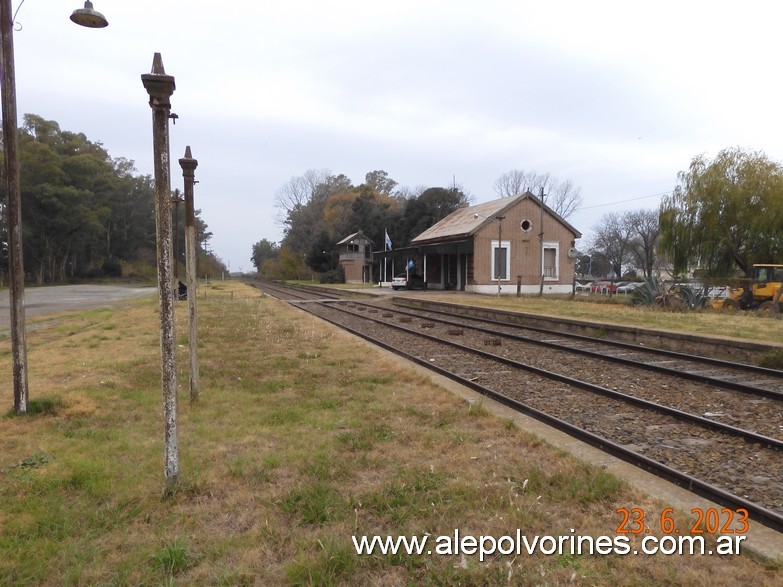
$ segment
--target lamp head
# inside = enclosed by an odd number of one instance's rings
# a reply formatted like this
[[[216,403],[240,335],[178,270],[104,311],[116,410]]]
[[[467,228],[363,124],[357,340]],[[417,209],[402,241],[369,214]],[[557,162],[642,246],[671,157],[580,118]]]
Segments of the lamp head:
[[[161,54],[156,52],[153,58],[152,73],[148,74],[142,74],[141,78],[144,86],[150,96],[150,106],[162,108],[166,109],[170,107],[170,98],[175,89],[175,77],[165,74]]]
[[[74,23],[90,28],[103,28],[108,26],[108,22],[104,16],[99,12],[95,11],[91,1],[86,0],[83,9],[78,9],[74,10],[70,18]]]
[[[186,148],[184,157],[179,159],[179,163],[183,170],[183,173],[188,171],[191,176],[198,165],[198,161],[192,157],[191,149],[189,145]]]

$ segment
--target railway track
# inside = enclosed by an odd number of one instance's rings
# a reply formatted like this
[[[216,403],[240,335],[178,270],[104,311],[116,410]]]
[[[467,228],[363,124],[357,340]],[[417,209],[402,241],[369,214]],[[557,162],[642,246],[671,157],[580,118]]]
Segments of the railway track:
[[[757,395],[764,395],[778,399],[783,398],[783,371],[748,364],[654,348],[648,348],[635,344],[568,333],[555,333],[545,329],[528,326],[510,325],[499,320],[471,318],[446,311],[430,310],[415,313],[452,322],[456,317],[459,323],[479,324],[498,335],[521,339],[553,349],[561,349],[595,358],[603,357],[616,363],[637,366],[643,363],[651,371],[667,374],[674,374],[679,377]]]
[[[778,480],[783,477],[783,373],[704,358],[639,348],[585,337],[578,339],[479,319],[445,316],[441,313],[395,309],[382,304],[343,299],[338,295],[263,287],[265,291],[420,364],[434,370],[499,401],[730,508],[745,508],[755,520],[783,532],[783,491]]]

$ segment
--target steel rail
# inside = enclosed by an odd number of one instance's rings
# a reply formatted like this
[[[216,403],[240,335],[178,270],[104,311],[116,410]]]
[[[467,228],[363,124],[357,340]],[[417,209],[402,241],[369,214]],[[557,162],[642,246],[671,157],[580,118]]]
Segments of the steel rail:
[[[627,358],[603,354],[592,350],[569,346],[559,343],[537,339],[530,339],[518,334],[504,333],[477,326],[469,326],[441,318],[427,318],[444,324],[465,327],[497,336],[601,359],[669,375],[757,396],[763,396],[783,401],[783,393],[773,390],[757,387],[743,383],[726,380]],[[782,371],[700,356],[648,348],[615,341],[607,341],[569,333],[556,333],[526,326],[510,325],[499,321],[459,316],[466,320],[500,325],[504,327],[512,326],[567,338],[572,338],[595,344],[606,344],[632,350],[639,353],[665,354],[670,357],[732,369],[736,369],[761,375],[783,378]],[[400,313],[421,318],[422,316],[409,310],[394,310]],[[441,311],[425,310],[423,311],[449,315]]]
[[[271,282],[260,280],[253,280],[250,282],[260,288],[260,285],[274,289],[291,289],[300,292],[304,292],[311,293],[316,290],[320,295],[320,298],[331,298],[335,300],[345,300],[355,293],[341,290],[310,285],[290,284],[279,284],[275,282]]]
[[[783,441],[718,422],[674,408],[629,395],[587,382],[495,354],[398,325],[360,314],[356,314],[338,306],[328,306],[351,315],[439,343],[517,368],[553,380],[582,389],[589,392],[646,408],[658,413],[666,414],[680,420],[691,422],[706,428],[734,435],[749,441],[758,443],[775,450],[783,450]]]
[[[651,353],[679,359],[691,360],[717,366],[746,371],[759,374],[767,375],[777,378],[783,378],[783,371],[778,369],[762,367],[755,365],[700,355],[694,355],[671,350],[640,346],[635,344],[617,340],[607,339],[600,339],[602,343],[627,350]],[[544,334],[559,336],[587,342],[596,342],[600,340],[586,335],[566,332],[556,332],[535,326],[512,324],[489,318],[479,318],[471,316],[464,316],[443,310],[429,308],[420,310],[451,316],[458,316],[467,320],[477,321],[500,325],[506,327],[511,326]]]
[[[267,282],[253,281],[250,284],[265,293],[270,291],[279,293],[283,292],[287,295],[297,297],[303,300],[308,299],[306,295],[314,295],[302,288],[295,288],[294,286],[288,285],[271,284]],[[287,302],[291,301],[276,296],[272,296],[281,301]],[[336,300],[340,299],[337,296],[332,296]],[[292,293],[292,290],[297,293]]]
[[[783,532],[783,515],[727,491],[723,489],[661,463],[588,431],[463,377],[387,343],[361,331],[345,325],[336,320],[317,314],[311,306],[295,304],[303,310],[332,324],[417,364],[436,372],[500,403],[537,419],[618,458],[650,472],[690,491],[726,507],[746,509],[751,518],[779,532]],[[426,334],[358,314],[353,314],[331,304],[325,307],[341,310],[346,313],[429,339],[456,347],[462,346]],[[483,351],[465,346],[465,350],[482,355],[489,355]],[[777,445],[781,442],[765,437],[761,437]],[[502,358],[490,355],[489,359],[497,360]],[[653,410],[662,407],[652,403]],[[711,425],[717,423],[706,421]]]

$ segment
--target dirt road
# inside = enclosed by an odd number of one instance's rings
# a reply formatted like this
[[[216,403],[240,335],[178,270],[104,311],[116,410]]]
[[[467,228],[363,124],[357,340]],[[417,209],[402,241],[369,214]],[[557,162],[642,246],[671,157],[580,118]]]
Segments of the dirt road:
[[[110,305],[114,302],[147,295],[154,295],[157,291],[157,287],[144,287],[113,285],[75,285],[40,287],[25,287],[25,316],[29,318],[68,311],[94,308]],[[0,292],[0,332],[10,330],[10,302],[9,293],[6,288]]]

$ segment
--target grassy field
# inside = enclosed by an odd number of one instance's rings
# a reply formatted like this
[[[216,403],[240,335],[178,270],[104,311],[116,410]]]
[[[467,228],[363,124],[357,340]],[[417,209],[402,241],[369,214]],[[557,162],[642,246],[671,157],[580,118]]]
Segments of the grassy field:
[[[28,333],[31,414],[13,416],[10,383],[10,343],[6,337],[0,347],[4,408],[0,428],[0,585],[572,585],[774,585],[783,577],[778,564],[762,565],[746,557],[682,556],[495,555],[480,562],[478,555],[357,555],[350,537],[365,535],[400,536],[483,535],[568,535],[614,536],[621,520],[616,509],[638,507],[655,516],[667,506],[629,487],[600,468],[584,464],[532,437],[510,420],[497,419],[482,403],[467,403],[438,387],[428,378],[346,334],[237,282],[204,287],[207,297],[199,300],[199,336],[202,394],[199,404],[188,403],[185,304],[177,306],[181,480],[175,493],[164,495],[157,300],[153,297],[98,310],[37,321]],[[689,519],[690,513],[674,512],[678,521]]]

